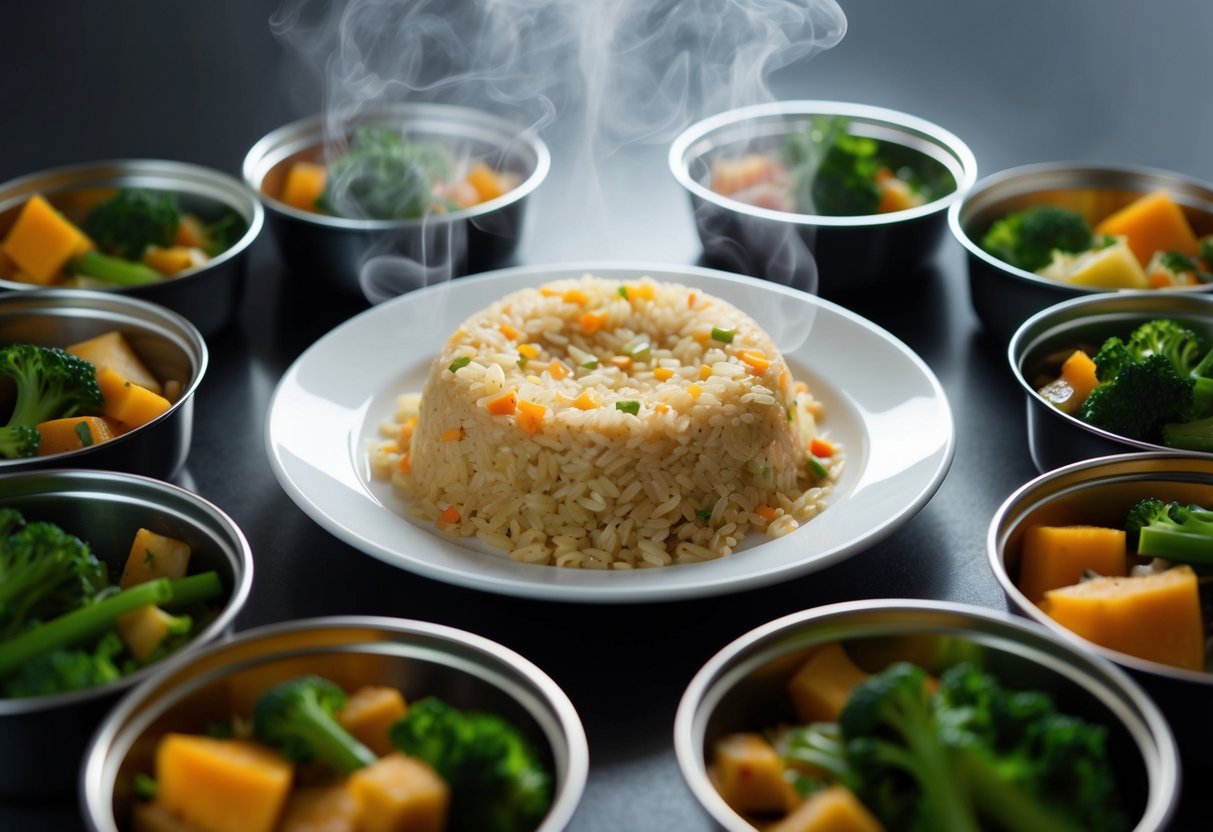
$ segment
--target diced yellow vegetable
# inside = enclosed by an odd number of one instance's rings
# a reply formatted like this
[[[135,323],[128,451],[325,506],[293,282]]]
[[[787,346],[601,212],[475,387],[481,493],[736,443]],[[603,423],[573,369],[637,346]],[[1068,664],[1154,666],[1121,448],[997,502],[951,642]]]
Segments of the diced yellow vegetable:
[[[823,721],[830,722],[837,721],[842,709],[854,686],[867,679],[869,675],[856,665],[838,642],[831,642],[814,651],[788,682],[788,693],[797,716],[804,723]]]
[[[442,832],[449,808],[450,792],[448,785],[422,760],[393,752],[370,766],[355,771],[349,778],[348,787],[358,808],[361,832]]]
[[[356,832],[358,819],[357,806],[344,781],[328,785],[297,787],[291,793],[286,804],[281,821],[274,832]]]
[[[656,379],[660,381],[664,381],[669,379],[674,376],[674,371],[669,368],[659,366],[653,369],[653,374]]]
[[[537,433],[542,429],[542,421],[546,411],[546,406],[524,400],[520,400],[517,407],[516,424],[531,436]]]
[[[592,390],[586,389],[572,402],[572,406],[583,411],[598,408],[601,404],[600,400]]]
[[[186,577],[192,548],[184,541],[159,534],[140,527],[134,538],[119,582],[121,589],[159,578],[178,579]]]
[[[173,242],[175,246],[206,248],[212,242],[204,224],[200,218],[193,214],[186,213],[182,215],[175,238]]]
[[[121,423],[128,430],[135,428],[153,420],[168,410],[172,405],[167,399],[127,379],[114,370],[108,368],[97,373],[97,381],[105,400],[102,409],[104,415]]]
[[[512,388],[491,399],[484,405],[489,413],[495,415],[509,415],[514,413],[517,407],[518,401],[516,391]]]
[[[135,659],[141,662],[146,662],[155,649],[170,635],[172,626],[178,619],[155,605],[148,605],[121,616],[115,621],[115,629],[124,644]]]
[[[389,738],[389,729],[394,722],[405,715],[407,707],[404,697],[397,688],[384,686],[364,686],[355,691],[347,699],[346,703],[338,715],[338,720],[343,727],[379,756],[386,756],[395,749]]]
[[[1054,526],[1033,525],[1025,530],[1022,546],[1017,587],[1034,603],[1040,603],[1047,591],[1078,583],[1086,569],[1103,576],[1124,576],[1127,572],[1126,532],[1122,529],[1108,528],[1084,525]]]
[[[1156,251],[1177,251],[1188,256],[1194,256],[1198,249],[1198,240],[1187,219],[1180,208],[1166,191],[1160,190],[1143,196],[1099,222],[1095,227],[1094,233],[1126,237],[1128,245],[1141,267],[1146,266]]]
[[[112,369],[124,378],[129,380],[158,394],[163,394],[161,384],[139,357],[121,331],[113,330],[90,339],[67,346],[64,350],[92,363],[98,372],[104,369]]]
[[[1150,287],[1145,271],[1123,238],[1112,245],[1075,254],[1054,251],[1052,262],[1038,272],[1041,276],[1075,285],[1111,289],[1145,289]]]
[[[1081,350],[1076,350],[1063,362],[1058,379],[1039,390],[1040,394],[1056,407],[1067,413],[1074,414],[1098,384],[1095,364],[1092,358]]]
[[[26,276],[36,283],[44,285],[52,283],[70,259],[90,249],[92,245],[86,235],[64,217],[42,195],[34,195],[26,201],[3,244],[4,251]]]
[[[475,188],[481,202],[492,200],[504,194],[507,189],[500,176],[486,164],[482,162],[478,162],[469,169],[466,180]]]
[[[284,203],[300,210],[315,212],[317,208],[316,202],[325,189],[327,172],[324,165],[305,161],[298,161],[293,163],[287,173],[281,197]]]
[[[795,803],[794,791],[784,777],[782,761],[774,747],[761,734],[744,732],[727,735],[714,742],[711,775],[718,792],[728,805],[741,814],[784,813]]]
[[[1201,670],[1205,664],[1204,632],[1196,574],[1185,565],[1143,576],[1097,578],[1046,592],[1041,608],[1057,622],[1078,635],[1104,647],[1144,659],[1191,670]]]
[[[40,436],[38,455],[42,456],[76,450],[98,444],[112,439],[117,433],[111,423],[100,417],[80,416],[50,420],[40,423],[36,426]]]
[[[273,832],[293,779],[293,766],[274,751],[249,741],[170,733],[165,735],[157,747],[155,758],[155,778],[158,785],[156,801],[169,812],[204,832]]]
[[[765,832],[884,832],[884,827],[880,822],[848,788],[841,786],[831,786],[812,794],[794,810],[779,822],[768,828]]]
[[[161,274],[167,276],[174,276],[180,273],[206,264],[210,258],[201,248],[180,246],[166,247],[151,246],[144,255],[143,262]]]

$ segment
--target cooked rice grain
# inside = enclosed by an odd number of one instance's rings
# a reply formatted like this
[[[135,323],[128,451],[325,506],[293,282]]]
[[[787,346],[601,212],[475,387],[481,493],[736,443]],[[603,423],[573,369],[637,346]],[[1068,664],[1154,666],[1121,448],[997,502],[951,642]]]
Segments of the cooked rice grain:
[[[821,510],[842,465],[841,450],[824,461],[830,474],[821,480],[810,469],[808,446],[823,408],[803,383],[794,381],[779,351],[754,320],[731,304],[681,285],[642,278],[627,283],[586,276],[513,293],[462,323],[433,364],[421,395],[401,396],[395,417],[370,448],[372,475],[389,479],[416,515],[433,520],[452,507],[460,518],[440,527],[459,536],[476,536],[519,561],[594,569],[648,567],[708,560],[731,554],[749,529],[777,536],[789,533]]]

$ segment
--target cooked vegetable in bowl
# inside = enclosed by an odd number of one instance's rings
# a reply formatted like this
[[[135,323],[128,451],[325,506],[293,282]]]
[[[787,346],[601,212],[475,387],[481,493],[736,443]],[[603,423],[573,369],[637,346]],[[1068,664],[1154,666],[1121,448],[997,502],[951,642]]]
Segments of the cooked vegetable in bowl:
[[[851,829],[1157,830],[1164,829],[1178,799],[1178,760],[1173,738],[1156,706],[1121,671],[1050,636],[1044,629],[985,609],[933,602],[888,600],[839,604],[786,616],[737,639],[709,661],[687,688],[675,719],[675,746],[683,776],[714,821],[729,830],[767,829],[782,832]]]
[[[0,475],[0,509],[5,535],[0,547],[0,763],[0,799],[25,801],[73,791],[84,745],[100,719],[120,696],[163,664],[222,636],[230,627],[249,594],[253,559],[241,531],[219,509],[184,489],[144,477],[100,471],[64,470]]]
[[[81,793],[85,818],[92,830],[188,828],[197,832],[229,829],[238,817],[240,830],[299,830],[323,823],[346,829],[476,830],[480,832],[557,832],[569,822],[585,782],[589,762],[585,737],[571,704],[548,677],[519,655],[475,635],[437,625],[395,619],[353,617],[297,621],[251,630],[180,663],[136,689],[99,727],[85,761]]]

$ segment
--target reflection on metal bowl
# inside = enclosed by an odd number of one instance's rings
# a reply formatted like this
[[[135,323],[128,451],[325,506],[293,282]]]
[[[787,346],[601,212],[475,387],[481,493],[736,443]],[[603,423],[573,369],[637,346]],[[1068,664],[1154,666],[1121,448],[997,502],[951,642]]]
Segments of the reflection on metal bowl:
[[[376,255],[397,255],[411,260],[423,272],[436,270],[444,277],[456,277],[505,264],[514,254],[523,226],[528,198],[546,177],[551,159],[545,143],[525,128],[478,110],[452,105],[411,103],[377,107],[362,111],[343,128],[351,131],[359,125],[384,125],[403,131],[407,139],[439,142],[458,158],[485,158],[495,169],[513,172],[521,178],[518,185],[501,196],[470,208],[413,219],[385,220],[347,218],[294,208],[280,199],[289,167],[297,161],[324,162],[326,117],[316,116],[280,127],[259,140],[249,151],[242,166],[245,182],[258,193],[268,210],[268,220],[286,264],[305,280],[355,296],[363,296],[359,275],[365,261]]]

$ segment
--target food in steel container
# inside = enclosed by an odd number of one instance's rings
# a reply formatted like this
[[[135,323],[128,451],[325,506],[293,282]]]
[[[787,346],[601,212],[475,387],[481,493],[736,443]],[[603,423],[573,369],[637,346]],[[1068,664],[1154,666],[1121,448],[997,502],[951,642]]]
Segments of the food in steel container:
[[[0,757],[5,771],[0,794],[13,801],[71,793],[85,743],[101,717],[123,692],[147,677],[164,660],[184,655],[228,631],[247,597],[251,583],[252,558],[243,535],[226,515],[194,494],[158,481],[117,473],[69,470],[0,475],[0,512],[4,533],[0,549]]]
[[[827,101],[788,101],[731,110],[701,121],[681,134],[670,147],[669,164],[676,179],[689,193],[705,255],[747,273],[785,282],[787,245],[794,241],[815,259],[818,294],[840,295],[899,280],[925,266],[945,232],[945,211],[976,179],[976,163],[966,144],[950,133],[915,116],[875,107]]]
[[[989,560],[1011,608],[1125,667],[1139,679],[1173,722],[1184,754],[1207,762],[1213,735],[1203,717],[1213,686],[1213,666],[1209,654],[1211,596],[1207,576],[1213,553],[1209,508],[1213,508],[1213,457],[1156,452],[1114,455],[1075,463],[1042,475],[1010,495],[992,519],[987,544]]]
[[[254,630],[202,654],[141,686],[111,715],[96,733],[83,770],[82,799],[92,830],[160,828],[174,822],[202,832],[227,829],[238,812],[243,830],[268,832],[322,821],[350,828],[553,832],[567,825],[584,785],[588,761],[584,734],[572,706],[550,679],[523,658],[478,636],[436,625],[393,619],[345,618],[308,620]]]
[[[423,391],[402,397],[395,419],[382,428],[384,439],[371,445],[372,471],[392,484],[415,514],[450,534],[476,536],[522,562],[582,568],[628,568],[699,562],[729,555],[750,530],[775,537],[788,534],[820,512],[843,466],[844,449],[827,439],[819,425],[826,413],[807,385],[794,379],[770,337],[743,310],[699,290],[638,275],[634,281],[585,276],[513,292],[462,323],[433,362]]]
[[[117,160],[58,168],[26,176],[0,186],[0,288],[9,290],[51,287],[115,291],[163,304],[193,321],[206,336],[215,333],[233,317],[242,296],[245,253],[261,229],[263,213],[260,203],[242,184],[220,172],[189,164],[154,160]]]
[[[1169,448],[1200,453],[1213,452],[1213,298],[1190,294],[1139,292],[1095,295],[1056,304],[1028,319],[1012,337],[1008,352],[1009,362],[1027,397],[1029,450],[1038,469],[1042,471],[1084,458],[1134,450]]]
[[[677,710],[674,745],[684,778],[703,807],[720,826],[729,830],[878,829],[1164,829],[1176,806],[1180,773],[1174,739],[1160,711],[1124,673],[1034,625],[985,609],[938,602],[883,600],[838,604],[786,616],[747,633],[714,656],[692,680]]]
[[[175,475],[188,454],[192,425],[192,397],[205,372],[208,355],[203,337],[187,320],[164,308],[119,294],[67,289],[51,289],[0,295],[0,376],[6,379],[0,393],[0,472],[34,468],[76,466],[108,468],[164,478]]]
[[[544,179],[551,163],[546,145],[524,127],[471,108],[448,105],[411,103],[370,108],[337,127],[334,119],[318,116],[286,125],[265,136],[246,154],[243,177],[265,203],[282,255],[293,270],[324,285],[361,297],[360,273],[364,262],[374,255],[395,254],[408,258],[423,276],[431,273],[450,278],[501,265],[513,255],[521,232],[527,198]]]
[[[1210,290],[1213,277],[1213,187],[1181,174],[1141,167],[1046,163],[1013,168],[982,179],[948,211],[951,231],[967,252],[971,303],[986,329],[1003,341],[1030,315],[1062,300],[1121,290],[1164,289],[1168,291],[1204,293]]]

